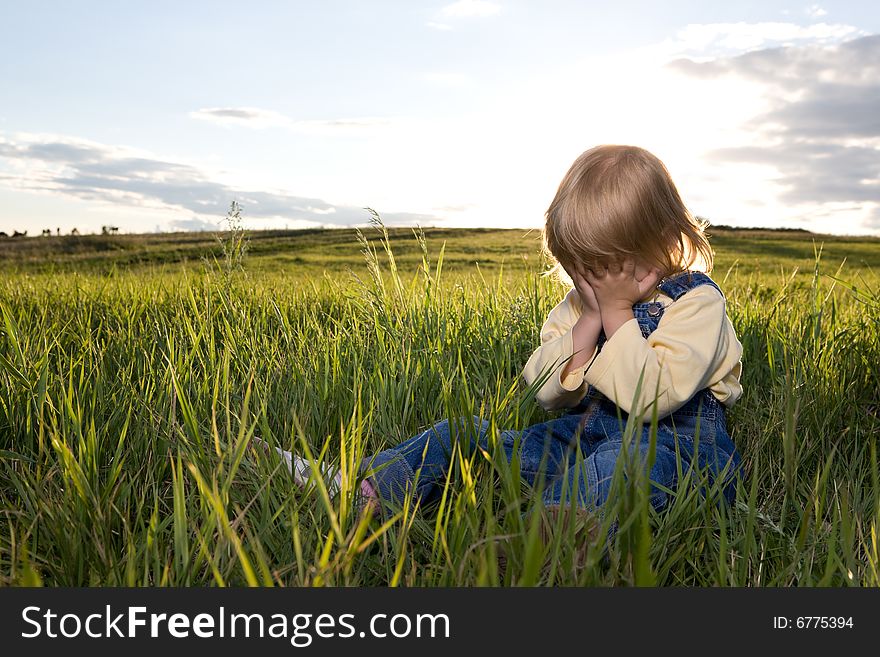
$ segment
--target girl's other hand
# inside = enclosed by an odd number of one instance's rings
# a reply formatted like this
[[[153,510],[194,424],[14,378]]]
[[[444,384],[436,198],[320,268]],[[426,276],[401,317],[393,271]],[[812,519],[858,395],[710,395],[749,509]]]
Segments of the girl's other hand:
[[[587,283],[591,286],[600,308],[623,309],[629,309],[654,289],[661,279],[661,272],[655,268],[646,269],[640,265],[638,273],[643,276],[637,279],[636,262],[630,258],[622,261],[612,261],[606,266],[587,270],[584,274]]]
[[[598,316],[600,313],[600,307],[595,292],[585,276],[586,269],[580,265],[575,265],[569,273],[577,291],[582,304],[584,313]]]

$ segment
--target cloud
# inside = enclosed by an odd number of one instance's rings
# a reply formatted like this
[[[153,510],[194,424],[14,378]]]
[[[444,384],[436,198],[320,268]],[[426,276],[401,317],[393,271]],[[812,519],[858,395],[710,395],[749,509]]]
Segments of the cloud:
[[[766,100],[766,109],[747,121],[744,127],[752,136],[752,145],[711,149],[708,154],[710,161],[764,165],[776,171],[781,200],[794,204],[808,203],[823,204],[858,203],[875,207],[872,217],[873,228],[880,227],[880,111],[880,36],[873,35],[830,46],[816,45],[767,49],[705,63],[682,60],[667,65],[670,69],[702,79],[737,78],[761,84]]]
[[[192,219],[174,218],[175,226],[209,226],[212,218],[223,218],[231,200],[236,199],[242,204],[246,218],[251,223],[270,224],[274,221],[296,222],[298,226],[342,226],[363,225],[369,221],[368,213],[361,207],[332,204],[320,199],[294,195],[285,191],[242,190],[211,180],[207,174],[193,166],[154,157],[127,149],[63,136],[23,134],[10,139],[0,134],[0,157],[10,163],[12,172],[0,176],[0,184],[19,190],[72,197],[106,204],[167,210],[172,213],[194,215]],[[434,214],[404,213],[382,213],[389,225],[404,223],[425,225],[443,220]]]
[[[833,44],[866,34],[852,25],[819,23],[804,26],[788,22],[766,22],[756,23],[738,22],[727,23],[690,24],[678,31],[674,37],[648,49],[660,56],[670,58],[687,57],[700,60],[734,56],[754,50],[803,44]]]
[[[805,14],[811,18],[819,18],[823,16],[827,15],[827,11],[817,4],[813,4],[805,9]]]
[[[474,209],[478,205],[471,203],[466,203],[464,204],[450,205],[434,208],[436,211],[444,213],[459,213]]]
[[[444,31],[448,31],[452,29],[451,25],[444,23],[430,21],[426,23],[426,26],[439,30]]]
[[[781,182],[784,188],[779,197],[784,201],[794,203],[873,202],[880,200],[880,151],[875,148],[856,146],[843,146],[830,143],[792,143],[783,147],[733,147],[716,149],[710,152],[711,157],[721,161],[768,165],[782,172]]]
[[[190,217],[192,218],[176,219],[172,220],[169,224],[169,228],[174,231],[194,232],[205,231],[216,231],[225,229],[222,223],[222,218],[215,221],[205,220],[198,217]]]
[[[253,128],[261,128],[287,126],[291,121],[286,117],[276,112],[250,107],[223,107],[219,108],[204,108],[189,113],[190,118],[212,122],[220,125],[231,126],[243,126]]]
[[[214,108],[205,108],[190,112],[189,116],[195,119],[209,122],[226,127],[237,126],[255,129],[282,128],[297,132],[309,134],[348,134],[367,131],[390,124],[393,120],[383,117],[365,117],[330,119],[296,120],[274,111],[251,107],[218,107]]]
[[[457,18],[486,17],[495,15],[499,13],[502,7],[499,4],[482,0],[459,0],[443,7],[440,12],[442,16],[449,18]]]

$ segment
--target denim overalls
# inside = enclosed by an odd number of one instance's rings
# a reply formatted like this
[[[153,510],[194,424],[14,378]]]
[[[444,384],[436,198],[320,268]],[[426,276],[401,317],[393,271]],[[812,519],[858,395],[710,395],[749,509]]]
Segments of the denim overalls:
[[[519,430],[504,430],[497,436],[509,462],[518,446],[522,477],[532,486],[541,477],[544,481],[543,503],[550,506],[575,498],[580,506],[594,508],[606,502],[610,489],[611,478],[623,446],[623,430],[628,415],[591,385],[587,393],[577,406],[554,419]],[[649,475],[652,482],[674,491],[677,483],[676,442],[680,456],[682,473],[693,461],[696,467],[708,469],[711,482],[725,470],[724,497],[731,503],[735,494],[737,477],[741,476],[741,458],[727,431],[723,406],[706,387],[699,391],[679,409],[658,421],[655,460]],[[453,443],[458,441],[465,454],[470,454],[476,443],[491,453],[487,437],[489,421],[474,417],[440,421],[421,433],[364,461],[363,465],[382,501],[399,502],[407,490],[415,484],[414,498],[423,504],[437,498],[448,469]],[[698,285],[718,286],[702,272],[684,272],[662,281],[657,287],[674,301]],[[654,301],[634,304],[633,311],[645,338],[656,329],[664,310],[661,303]],[[643,463],[649,447],[650,426],[649,422],[637,427],[629,449],[634,454],[637,443]],[[667,492],[652,484],[650,503],[658,510],[667,504]],[[575,467],[578,448],[583,458],[584,470]],[[599,350],[605,341],[604,331],[598,341]]]

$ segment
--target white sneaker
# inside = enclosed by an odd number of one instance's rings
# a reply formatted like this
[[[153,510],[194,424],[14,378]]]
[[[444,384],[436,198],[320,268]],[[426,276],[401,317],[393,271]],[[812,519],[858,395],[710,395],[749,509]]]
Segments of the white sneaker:
[[[309,461],[295,455],[290,451],[275,446],[275,449],[293,476],[294,481],[300,488],[305,488],[312,477],[313,472]],[[329,497],[333,498],[339,491],[341,487],[341,473],[335,471],[330,467],[323,464],[318,464],[326,485]],[[269,443],[254,435],[252,440],[266,450],[270,447]]]

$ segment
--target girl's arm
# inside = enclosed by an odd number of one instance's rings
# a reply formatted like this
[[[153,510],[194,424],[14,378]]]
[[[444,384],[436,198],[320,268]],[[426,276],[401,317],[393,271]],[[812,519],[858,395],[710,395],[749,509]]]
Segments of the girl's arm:
[[[578,385],[583,381],[584,369],[595,355],[599,336],[602,330],[602,318],[598,315],[585,313],[580,316],[571,330],[572,338],[573,355],[565,364],[560,373],[560,378],[564,387],[567,380],[574,381],[568,386]]]
[[[590,368],[584,375],[586,381],[611,399],[627,413],[644,411],[643,421],[650,421],[655,390],[659,393],[656,400],[659,417],[666,416],[679,408],[701,389],[738,373],[741,369],[742,348],[726,315],[724,297],[713,286],[705,285],[693,289],[666,307],[657,329],[646,338],[642,334],[636,319],[631,318],[616,326],[605,327],[613,330]],[[730,398],[721,400],[731,405],[741,391],[732,388],[729,392]],[[640,397],[636,400],[635,391],[643,371]],[[609,314],[609,322],[616,322]]]
[[[576,406],[586,393],[587,385],[584,379],[583,369],[595,356],[597,338],[602,325],[596,316],[584,313],[576,290],[572,289],[560,303],[552,309],[541,330],[541,346],[534,351],[525,366],[522,374],[527,386],[550,373],[543,385],[536,394],[536,401],[546,411]],[[572,363],[571,367],[566,368],[567,363]]]

